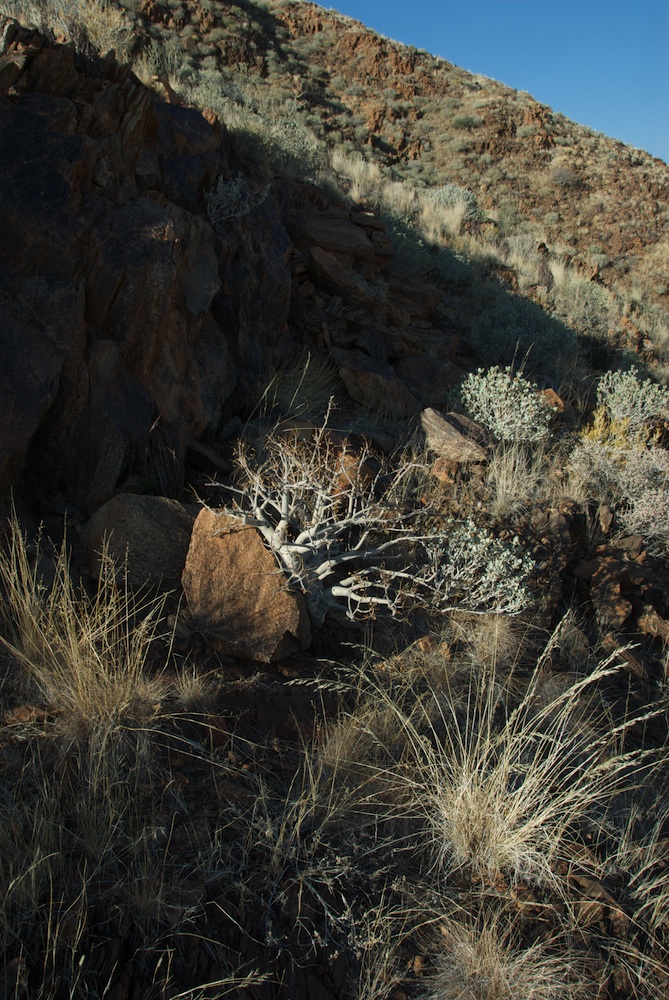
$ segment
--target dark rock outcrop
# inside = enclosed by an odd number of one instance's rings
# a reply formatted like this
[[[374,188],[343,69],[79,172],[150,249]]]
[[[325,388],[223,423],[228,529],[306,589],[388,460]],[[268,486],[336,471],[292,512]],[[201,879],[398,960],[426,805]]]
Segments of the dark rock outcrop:
[[[241,226],[215,232],[203,212],[203,195],[226,164],[223,130],[195,109],[159,104],[129,70],[110,59],[83,68],[70,45],[48,45],[35,31],[8,20],[0,55],[0,295],[4,322],[0,339],[0,390],[5,408],[0,424],[0,491],[5,493],[23,478],[33,497],[59,492],[88,510],[107,500],[132,467],[136,450],[157,418],[170,431],[177,453],[183,455],[189,441],[215,434],[242,368],[241,392],[267,368],[287,318],[291,279],[286,262],[290,247],[271,200]]]
[[[393,247],[381,220],[368,209],[324,206],[304,187],[304,209],[291,218],[290,238],[272,197],[252,199],[253,210],[213,224],[207,214],[205,194],[215,187],[217,176],[232,177],[226,129],[214,116],[177,103],[163,104],[114,58],[81,60],[71,45],[47,43],[38,32],[7,19],[0,51],[0,225],[6,238],[0,247],[0,295],[4,321],[0,337],[0,388],[5,406],[0,422],[0,496],[22,483],[31,497],[41,500],[58,494],[87,513],[105,503],[129,476],[146,474],[146,444],[155,429],[178,470],[195,443],[213,444],[219,430],[245,409],[278,368],[303,350],[331,348],[351,399],[374,410],[414,415],[426,404],[443,404],[459,370],[451,360],[456,340],[446,343],[448,359],[431,359],[425,351],[442,293],[431,285],[392,273]]]
[[[179,586],[188,550],[195,515],[176,500],[160,497],[125,494],[118,494],[96,511],[86,527],[85,538],[92,562],[93,575],[98,576],[101,552],[105,551],[113,560],[119,573],[134,587],[162,585],[169,587]]]

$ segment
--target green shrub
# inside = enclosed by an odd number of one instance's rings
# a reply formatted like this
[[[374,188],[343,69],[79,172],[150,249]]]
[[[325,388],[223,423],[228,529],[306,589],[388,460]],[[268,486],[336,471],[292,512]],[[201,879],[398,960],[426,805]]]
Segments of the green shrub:
[[[578,174],[572,169],[568,167],[558,165],[553,168],[550,173],[550,178],[555,185],[562,188],[568,188],[577,186],[579,182]]]
[[[536,303],[500,290],[481,310],[472,323],[470,338],[473,345],[488,363],[506,365],[516,356],[523,357],[523,368],[536,379],[559,385],[578,359],[580,351],[577,337],[574,331],[559,319],[551,316]]]
[[[581,440],[571,454],[568,468],[574,484],[598,501],[614,508],[621,527],[628,533],[641,535],[651,550],[666,554],[669,543],[669,453],[660,447],[646,447],[641,437],[629,433],[629,424],[625,421],[613,428],[609,436],[597,436],[591,432],[582,436]]]
[[[480,212],[477,200],[473,193],[455,184],[448,183],[437,187],[428,189],[424,195],[425,201],[432,207],[439,210],[456,208],[462,206],[464,222],[479,219]]]
[[[469,519],[452,526],[443,547],[428,547],[427,553],[434,558],[434,599],[436,608],[468,610],[475,613],[488,612],[507,614],[516,614],[525,609],[533,602],[527,586],[528,579],[534,568],[533,562],[523,550],[517,538],[507,541],[496,538],[486,529],[478,527]]]
[[[471,130],[479,127],[483,124],[483,120],[480,116],[466,114],[455,116],[453,120],[453,126],[458,129]]]
[[[648,379],[641,380],[636,366],[632,366],[628,371],[609,371],[599,380],[597,388],[597,402],[600,407],[604,407],[610,419],[616,421],[628,420],[630,431],[637,431],[669,408],[669,391]]]
[[[380,216],[394,249],[393,270],[401,274],[418,278],[426,276],[432,269],[434,260],[416,228],[406,219],[395,213],[386,211],[382,211]]]
[[[481,423],[500,441],[521,443],[540,441],[548,436],[552,409],[536,386],[510,367],[503,369],[495,366],[487,370],[479,369],[477,373],[470,373],[461,385],[461,396],[464,406],[472,417]]]

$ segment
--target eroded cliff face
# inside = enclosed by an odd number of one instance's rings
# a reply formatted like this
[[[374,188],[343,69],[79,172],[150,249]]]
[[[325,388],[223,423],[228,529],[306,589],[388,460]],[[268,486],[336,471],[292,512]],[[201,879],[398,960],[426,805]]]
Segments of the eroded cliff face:
[[[0,494],[22,484],[32,501],[59,495],[88,513],[104,503],[154,448],[181,461],[194,441],[214,442],[228,419],[252,408],[260,386],[277,368],[297,361],[301,351],[329,355],[349,399],[373,410],[391,403],[407,416],[443,401],[419,364],[436,338],[448,356],[439,376],[447,389],[461,374],[452,361],[459,337],[432,324],[442,293],[436,287],[391,272],[394,249],[381,221],[369,210],[328,202],[310,185],[294,186],[285,225],[277,201],[259,186],[251,211],[211,224],[205,197],[220,176],[235,177],[224,123],[208,112],[158,101],[127,68],[110,59],[84,62],[69,45],[47,44],[37,32],[7,19],[0,66],[0,218],[4,239],[0,248],[0,290],[4,320],[0,342],[0,387],[5,405],[0,427]]]
[[[219,172],[228,170],[225,130],[194,109],[158,103],[129,70],[112,59],[85,65],[68,45],[48,45],[39,34],[9,19],[4,26],[0,74],[0,291],[3,321],[0,342],[0,389],[5,413],[0,425],[0,487],[4,493],[23,479],[34,496],[58,492],[88,510],[105,501],[132,467],[135,454],[157,420],[181,455],[190,440],[215,434],[234,390],[238,400],[267,367],[289,311],[291,279],[287,261],[291,246],[271,197],[239,226],[226,224],[224,238],[213,230],[204,210],[204,192],[212,187]]]

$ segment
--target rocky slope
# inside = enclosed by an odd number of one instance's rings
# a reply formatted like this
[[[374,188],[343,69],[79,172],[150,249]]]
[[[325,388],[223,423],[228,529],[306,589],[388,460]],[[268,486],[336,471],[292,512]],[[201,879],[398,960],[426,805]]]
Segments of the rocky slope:
[[[666,554],[625,530],[619,512],[597,496],[570,496],[562,467],[580,437],[579,379],[594,380],[596,351],[540,304],[551,289],[522,297],[514,269],[445,250],[448,267],[410,276],[401,261],[403,232],[383,223],[373,204],[305,178],[290,150],[269,148],[277,116],[264,101],[284,86],[327,141],[356,143],[392,177],[474,186],[485,211],[561,233],[542,214],[556,199],[531,179],[550,168],[552,150],[577,150],[566,174],[556,174],[561,221],[576,225],[601,178],[637,209],[629,227],[603,208],[568,247],[604,283],[648,278],[648,304],[665,302],[656,267],[666,235],[666,166],[556,119],[530,99],[389,42],[311,3],[144,2],[123,7],[134,17],[130,48],[162,45],[151,89],[112,55],[101,58],[8,17],[0,23],[0,290],[4,315],[0,335],[0,612],[0,795],[8,818],[0,831],[0,996],[268,999],[457,996],[481,976],[476,942],[494,941],[495,968],[534,976],[518,993],[622,999],[666,996],[669,934],[666,680],[669,600]],[[475,613],[438,616],[415,600],[407,620],[384,612],[417,565],[424,532],[447,548],[455,525],[476,533],[459,573],[514,545],[528,567],[522,619],[494,612],[504,573]],[[455,406],[453,390],[481,357],[510,363],[522,329],[542,386],[528,391],[550,407],[550,448],[519,450],[506,479],[492,469],[510,454]],[[207,67],[242,81],[266,118],[265,144],[238,123],[244,101],[188,103]],[[313,513],[309,544],[289,583],[275,551],[300,541],[272,481],[271,457],[294,482],[295,525]],[[346,620],[369,570],[359,550],[387,553],[408,523],[407,565],[384,560],[366,623]],[[472,748],[469,787],[494,788],[473,819],[449,804],[449,780],[465,746]],[[334,565],[339,614],[313,613],[304,566],[313,555],[321,584]],[[664,454],[668,424],[657,414],[638,450]],[[638,324],[620,313],[636,357],[653,360]],[[449,99],[462,118],[457,151],[440,122]],[[160,594],[158,635],[145,620],[147,589]],[[181,48],[172,86],[162,63],[176,37]],[[455,814],[464,815],[462,844],[445,846]],[[555,392],[569,367],[578,366],[569,399]],[[588,248],[592,236],[607,241],[606,264]],[[508,172],[498,184],[479,172],[496,164]],[[22,529],[7,525],[13,497]],[[585,156],[594,138],[607,156]]]
[[[572,122],[529,96],[484,77],[476,77],[441,59],[381,37],[353,20],[314,4],[271,0],[265,4],[132,1],[124,4],[136,35],[170,47],[174,72],[207,73],[210,87],[214,71],[241,88],[250,100],[292,110],[327,147],[361,151],[367,160],[380,166],[386,179],[407,181],[419,186],[455,183],[471,191],[503,237],[526,233],[590,274],[596,268],[601,282],[617,290],[628,308],[644,304],[662,307],[666,323],[669,220],[669,168],[660,160]]]
[[[37,33],[8,21],[2,67],[3,218],[7,235],[2,255],[5,328],[1,387],[6,404],[2,446],[2,482],[5,493],[23,479],[34,497],[58,494],[89,511],[108,498],[129,474],[151,475],[150,464],[175,461],[175,477],[193,441],[213,440],[231,417],[248,409],[248,394],[258,392],[287,354],[309,347],[338,349],[337,362],[353,399],[372,406],[382,401],[410,415],[427,403],[440,403],[439,391],[421,368],[423,342],[442,340],[442,351],[451,356],[457,339],[442,336],[429,322],[442,296],[437,288],[395,277],[374,288],[392,258],[393,248],[373,214],[340,207],[318,208],[319,197],[291,217],[291,240],[272,196],[243,218],[212,225],[203,196],[229,168],[225,126],[196,110],[160,102],[113,59],[95,66],[95,76],[78,66],[72,47],[47,45]],[[444,389],[457,377],[457,369],[443,360]]]
[[[287,354],[317,345],[349,352],[334,358],[355,401],[367,403],[386,393],[407,413],[444,400],[426,385],[429,366],[420,357],[438,352],[445,389],[457,379],[453,351],[487,343],[487,361],[499,361],[521,327],[541,326],[544,344],[567,344],[571,335],[560,321],[523,307],[517,296],[497,298],[495,312],[483,307],[482,283],[455,274],[429,291],[404,276],[385,277],[395,249],[378,218],[322,201],[315,189],[303,188],[297,206],[262,198],[261,181],[247,180],[254,211],[237,222],[212,226],[204,195],[239,169],[240,143],[212,113],[157,99],[111,59],[88,77],[71,50],[46,46],[41,38],[9,26],[5,33],[3,130],[5,313],[8,331],[2,368],[4,397],[11,400],[1,463],[4,490],[24,475],[36,492],[54,488],[89,510],[108,497],[125,476],[142,472],[148,450],[183,458],[191,440],[212,439]],[[504,229],[503,208],[512,204],[515,227],[534,226],[553,208],[560,218],[535,231],[552,243],[545,253],[594,270],[596,280],[623,295],[617,315],[609,316],[611,340],[652,360],[656,345],[643,322],[657,331],[665,295],[667,166],[558,118],[524,96],[376,36],[356,23],[311,4],[146,4],[126,8],[135,52],[151,44],[161,58],[180,45],[179,74],[217,70],[231,83],[241,75],[260,107],[294,94],[299,113],[329,144],[357,145],[392,178],[412,178],[423,184],[458,182],[472,191]],[[513,270],[497,263],[490,274],[517,288]],[[561,375],[548,364],[538,375],[557,388]],[[630,286],[643,287],[645,312],[630,299]],[[498,358],[487,331],[505,331]],[[476,101],[477,124],[461,125]],[[501,175],[491,184],[480,171],[495,168]],[[546,298],[540,283],[529,288],[529,297]],[[464,135],[458,154],[444,152]],[[556,150],[570,167],[556,166]],[[11,386],[25,386],[19,401]]]

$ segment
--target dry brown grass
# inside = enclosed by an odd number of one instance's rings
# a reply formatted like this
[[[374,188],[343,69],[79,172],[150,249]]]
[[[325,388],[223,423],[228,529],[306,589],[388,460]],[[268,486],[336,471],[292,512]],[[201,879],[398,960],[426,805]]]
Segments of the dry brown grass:
[[[556,935],[553,941],[536,943],[529,945],[520,942],[512,916],[500,908],[488,903],[481,914],[461,913],[443,918],[438,925],[444,950],[436,959],[436,969],[429,977],[423,996],[426,1000],[537,1000],[570,1000],[585,995],[586,980],[583,958],[577,956],[565,940]]]
[[[500,877],[547,885],[558,892],[563,880],[557,873],[561,864],[568,863],[584,827],[594,830],[599,826],[614,795],[621,794],[636,766],[644,768],[632,755],[620,751],[616,732],[608,735],[591,704],[593,690],[617,669],[609,659],[602,662],[586,677],[574,678],[553,691],[544,683],[546,664],[559,639],[558,633],[549,642],[524,693],[518,698],[511,680],[499,675],[490,659],[476,671],[470,669],[469,682],[464,684],[456,672],[439,691],[429,685],[417,701],[399,688],[375,692],[373,715],[365,722],[376,743],[376,760],[381,761],[380,746],[387,752],[385,762],[410,825],[437,874],[464,870],[486,885]],[[595,719],[594,728],[582,725],[585,710]]]
[[[15,518],[11,520],[7,551],[0,552],[0,612],[3,628],[0,642],[45,702],[60,712],[68,724],[86,730],[150,718],[156,695],[155,681],[149,678],[146,666],[161,614],[162,600],[142,601],[131,592],[126,581],[118,582],[117,570],[107,552],[102,553],[99,587],[92,597],[77,589],[71,577],[66,542],[53,560],[53,580],[48,583],[42,579],[40,567],[41,544],[32,554],[25,535]]]
[[[318,423],[322,422],[331,405],[339,383],[334,365],[326,354],[307,352],[305,355],[279,369],[262,392],[258,406],[259,412],[264,416],[268,413],[291,419],[297,418]]]
[[[486,468],[486,487],[489,495],[486,506],[489,510],[494,522],[502,521],[531,506],[532,502],[546,497],[549,490],[548,475],[553,463],[549,448],[540,442],[529,447],[520,443],[512,442],[496,446],[491,453]]]
[[[79,50],[90,49],[103,55],[114,49],[118,59],[125,59],[131,42],[131,27],[124,10],[108,0],[4,0],[0,4],[0,12],[34,24],[55,36],[64,35],[72,41]]]

